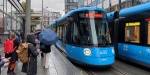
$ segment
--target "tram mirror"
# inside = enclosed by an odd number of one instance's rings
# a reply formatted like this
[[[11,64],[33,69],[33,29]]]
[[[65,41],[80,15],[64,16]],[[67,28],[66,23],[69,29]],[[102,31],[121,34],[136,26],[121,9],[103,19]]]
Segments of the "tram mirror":
[[[114,14],[113,18],[116,19],[120,18],[119,17],[119,11],[115,11]]]

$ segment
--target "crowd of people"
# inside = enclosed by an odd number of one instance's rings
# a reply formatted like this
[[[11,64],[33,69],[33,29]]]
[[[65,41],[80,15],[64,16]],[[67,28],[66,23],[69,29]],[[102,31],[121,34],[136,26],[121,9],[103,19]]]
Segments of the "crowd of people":
[[[41,55],[41,57],[43,61],[42,62],[43,65],[41,65],[45,68],[49,68],[49,63],[48,65],[50,58],[49,60],[51,49],[51,45],[46,45],[42,43],[40,43],[39,38],[39,33],[32,33],[28,34],[26,38],[25,39],[21,37],[18,33],[12,32],[10,32],[9,36],[3,43],[4,50],[3,50],[5,55],[3,58],[1,55],[0,60],[0,68],[6,64],[8,64],[7,67],[8,67],[7,74],[8,75],[16,75],[15,71],[16,67],[16,65],[18,62],[18,61],[22,63],[23,65],[22,64],[22,69],[21,71],[27,75],[37,75],[37,57],[40,53]]]

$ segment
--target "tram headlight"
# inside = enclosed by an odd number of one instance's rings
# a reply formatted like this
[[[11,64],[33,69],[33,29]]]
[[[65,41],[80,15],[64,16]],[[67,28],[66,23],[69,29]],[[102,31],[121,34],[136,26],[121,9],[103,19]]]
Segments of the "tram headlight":
[[[91,50],[89,48],[85,48],[84,51],[84,55],[89,56],[91,55]]]

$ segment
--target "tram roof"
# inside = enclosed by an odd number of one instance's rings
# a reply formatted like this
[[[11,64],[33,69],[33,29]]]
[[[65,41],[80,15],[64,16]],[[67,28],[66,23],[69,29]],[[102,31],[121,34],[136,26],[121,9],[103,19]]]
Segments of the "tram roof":
[[[120,10],[119,15],[121,17],[126,17],[134,15],[143,15],[148,16],[149,15],[150,16],[149,12],[150,14],[150,2],[147,3],[141,4],[142,5],[137,5],[132,7],[126,8]],[[111,13],[107,13],[108,18],[109,20],[113,20],[114,12],[109,12]]]
[[[142,14],[150,12],[150,2],[149,2],[147,3],[146,3],[139,5],[128,8],[122,9],[120,12],[120,16],[124,16],[125,17],[131,15]]]
[[[72,10],[66,14],[62,17],[55,21],[60,21],[73,14],[74,13],[82,11],[88,11],[93,10],[97,10],[101,11],[106,12],[104,9],[96,7],[80,7],[80,8]]]

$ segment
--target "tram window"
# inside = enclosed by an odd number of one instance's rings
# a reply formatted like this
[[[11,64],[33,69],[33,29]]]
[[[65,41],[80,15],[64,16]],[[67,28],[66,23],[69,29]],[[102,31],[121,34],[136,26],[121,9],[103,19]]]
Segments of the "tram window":
[[[148,44],[150,44],[150,20],[148,23]]]
[[[126,23],[125,30],[125,42],[138,43],[140,43],[140,23],[139,22],[136,22],[132,23]]]
[[[79,36],[78,29],[76,23],[73,24],[73,30],[74,28],[73,33],[73,35],[72,40],[73,38],[73,43],[78,44],[79,42]]]
[[[63,25],[61,28],[61,40],[63,37]]]
[[[59,27],[59,36],[61,39],[61,34],[62,30],[61,32],[61,27]]]
[[[59,36],[59,31],[60,33],[59,27],[57,27],[57,36]]]
[[[60,33],[59,31],[59,36],[61,39],[61,31],[62,33],[61,28],[60,26],[59,29]]]
[[[66,32],[67,35],[65,36],[66,38],[66,42],[71,44],[72,42],[72,37],[71,39],[72,35],[71,36],[72,33],[70,32],[74,32],[72,30],[72,25],[68,25],[66,28],[67,31]]]
[[[66,41],[65,42],[66,30],[66,26],[64,26],[63,29],[63,39],[62,39],[65,43]]]

